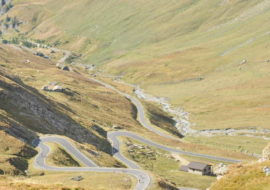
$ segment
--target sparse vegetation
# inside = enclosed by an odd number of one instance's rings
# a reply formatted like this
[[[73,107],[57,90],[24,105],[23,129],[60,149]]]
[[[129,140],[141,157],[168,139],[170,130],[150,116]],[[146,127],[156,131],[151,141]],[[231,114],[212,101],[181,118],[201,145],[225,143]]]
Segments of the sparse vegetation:
[[[52,165],[61,166],[79,167],[80,165],[81,164],[77,161],[68,153],[61,147],[59,145],[53,144],[51,142],[50,147],[52,147],[53,148],[51,153],[48,159],[49,163],[52,163]]]
[[[28,41],[22,41],[22,45],[29,48],[35,48],[36,46],[36,45]]]
[[[268,161],[266,162],[241,165],[241,164],[231,167],[228,174],[227,174],[220,180],[211,187],[211,190],[229,190],[227,189],[234,190],[265,190],[270,188],[269,180],[269,176],[266,176],[263,172],[263,167],[266,166],[270,167],[270,162]]]
[[[0,168],[1,172],[0,173],[8,175],[25,175],[25,170],[29,169],[28,168],[28,159],[32,157],[36,154],[36,151],[28,145],[4,131],[0,130]],[[6,123],[0,121],[0,129],[2,128],[7,130],[8,132],[8,127],[11,127]],[[4,119],[3,118],[0,110],[0,119]]]

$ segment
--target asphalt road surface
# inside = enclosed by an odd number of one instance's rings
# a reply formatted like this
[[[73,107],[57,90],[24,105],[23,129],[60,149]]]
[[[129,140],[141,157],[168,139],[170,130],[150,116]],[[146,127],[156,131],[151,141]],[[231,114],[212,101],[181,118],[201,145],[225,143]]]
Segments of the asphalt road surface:
[[[112,144],[114,157],[126,164],[129,167],[138,169],[138,167],[134,166],[134,163],[126,158],[121,154],[120,147],[120,142],[117,137],[128,137],[134,139],[143,143],[147,145],[155,147],[169,152],[176,153],[183,155],[191,156],[193,157],[204,158],[217,161],[224,162],[232,163],[236,163],[240,162],[239,160],[229,159],[231,158],[226,158],[210,155],[197,153],[185,151],[165,146],[147,139],[136,134],[131,132],[121,131],[117,131],[113,132],[109,132],[108,134],[108,138]]]
[[[115,173],[119,173],[126,174],[134,176],[137,180],[138,181],[134,189],[137,190],[145,190],[150,185],[151,179],[147,172],[140,170],[129,168],[131,169],[121,168],[111,168],[99,167],[82,153],[74,146],[65,139],[57,136],[44,136],[46,137],[42,137],[39,139],[34,141],[33,144],[39,148],[40,150],[37,156],[35,157],[34,164],[35,167],[44,170],[54,171],[61,172],[90,172]],[[57,143],[61,145],[75,158],[89,167],[56,167],[47,165],[46,160],[48,156],[51,148],[44,143],[48,143],[49,142]]]
[[[144,127],[150,131],[151,131],[160,136],[162,136],[166,138],[169,138],[175,140],[179,140],[179,138],[173,136],[168,134],[165,132],[159,130],[151,125],[150,124],[148,120],[145,115],[146,115],[144,109],[144,108],[141,102],[136,98],[130,95],[123,92],[122,92],[111,85],[101,81],[97,79],[92,78],[90,79],[102,85],[107,88],[111,89],[123,96],[130,100],[137,109],[138,114],[138,118],[137,119],[143,127]]]

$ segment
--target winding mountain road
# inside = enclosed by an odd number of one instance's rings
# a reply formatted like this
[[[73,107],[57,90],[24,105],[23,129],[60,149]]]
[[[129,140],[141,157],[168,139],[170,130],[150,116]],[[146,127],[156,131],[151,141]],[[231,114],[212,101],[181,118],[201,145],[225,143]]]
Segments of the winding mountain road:
[[[88,158],[82,153],[74,146],[65,139],[57,136],[44,136],[46,137],[42,137],[39,139],[34,141],[33,144],[37,146],[40,150],[34,161],[34,167],[35,167],[42,170],[62,172],[94,172],[119,173],[126,174],[134,176],[137,180],[138,182],[135,187],[134,189],[137,190],[144,190],[148,188],[150,184],[151,180],[151,179],[147,172],[140,170],[129,168],[131,169],[121,168],[114,168],[98,167],[93,161]],[[45,144],[49,142],[57,143],[61,145],[74,157],[79,161],[85,164],[88,167],[59,167],[51,166],[47,165],[46,160],[48,156],[50,151],[50,147]]]
[[[115,158],[116,158],[124,163],[130,163],[130,161],[121,154],[120,147],[120,142],[117,137],[126,137],[134,139],[150,146],[151,146],[173,153],[178,153],[178,154],[190,156],[199,158],[203,158],[222,162],[235,163],[241,162],[239,161],[241,160],[229,159],[231,158],[226,158],[210,155],[197,153],[185,151],[165,146],[160,144],[144,138],[139,135],[132,132],[121,131],[118,131],[114,132],[109,132],[107,137],[109,141],[113,144],[112,145],[114,151],[113,154]],[[128,164],[129,168],[133,164],[132,161],[130,165]]]
[[[112,143],[113,147],[118,150],[120,146],[120,142],[118,142],[116,137],[123,136],[132,138],[144,143],[167,151],[195,157],[209,159],[223,162],[236,163],[241,162],[240,160],[230,159],[231,158],[226,158],[210,155],[191,152],[181,150],[168,147],[154,142],[146,139],[136,134],[131,132],[120,131],[118,132],[109,132],[108,137],[108,138]],[[180,139],[176,137],[170,135],[164,132],[159,130],[152,126],[146,116],[143,105],[142,104],[138,99],[132,96],[117,89],[111,85],[97,79],[93,78],[90,79],[100,84],[109,89],[111,89],[130,100],[137,109],[138,114],[137,119],[143,127],[156,134],[163,137],[179,141]],[[126,160],[121,156],[121,154],[120,150],[116,155],[117,157],[121,158],[120,160],[124,162],[124,161],[128,162],[130,160]]]
[[[145,144],[170,152],[196,157],[209,159],[224,162],[236,163],[241,161],[228,158],[224,158],[216,156],[185,151],[165,146],[146,139],[139,135],[131,132],[123,131],[112,131],[107,134],[107,139],[111,142],[112,146],[112,153],[114,157],[125,164],[129,168],[112,168],[100,167],[87,157],[74,146],[66,139],[58,136],[45,136],[35,140],[33,143],[40,150],[34,161],[34,166],[39,169],[52,171],[73,172],[98,172],[121,173],[131,175],[135,177],[138,182],[134,189],[137,190],[145,190],[150,186],[151,182],[151,178],[149,174],[145,171],[140,169],[140,167],[134,162],[125,157],[121,152],[120,149],[121,142],[119,141],[119,137],[126,137],[134,139],[139,141]],[[50,151],[50,147],[45,144],[49,142],[57,143],[61,145],[74,157],[87,167],[59,167],[51,166],[47,165],[46,160]],[[137,119],[143,127],[156,134],[163,137],[175,140],[180,140],[177,138],[152,126],[146,116],[142,103],[136,98],[126,93],[122,92],[111,85],[101,81],[97,79],[91,78],[90,80],[94,81],[105,87],[114,91],[125,97],[131,101],[137,109],[138,115]],[[64,57],[58,62],[63,62],[69,57],[70,53],[68,51],[64,51]]]
[[[171,139],[175,140],[179,140],[179,138],[177,138],[161,131],[157,129],[150,125],[148,120],[145,115],[146,115],[144,109],[144,108],[141,102],[136,98],[126,93],[122,92],[111,85],[101,81],[97,79],[92,78],[90,79],[96,82],[109,89],[111,89],[121,95],[125,97],[131,101],[133,105],[137,108],[137,112],[138,114],[137,119],[143,127],[144,127],[150,131],[151,131],[160,136]]]

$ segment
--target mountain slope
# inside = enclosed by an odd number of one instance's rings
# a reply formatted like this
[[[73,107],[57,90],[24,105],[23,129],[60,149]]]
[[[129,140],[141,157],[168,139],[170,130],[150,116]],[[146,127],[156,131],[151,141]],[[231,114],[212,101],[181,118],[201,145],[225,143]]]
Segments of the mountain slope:
[[[173,105],[183,107],[190,115],[190,119],[195,129],[260,128],[269,128],[270,117],[269,82],[269,40],[270,36],[269,11],[270,3],[266,0],[186,0],[182,1],[142,0],[129,1],[119,0],[25,0],[13,0],[14,7],[5,15],[0,18],[2,43],[13,43],[17,45],[0,45],[0,115],[1,123],[0,134],[3,139],[0,145],[4,147],[0,154],[4,159],[0,161],[1,168],[6,168],[0,173],[24,174],[30,158],[36,153],[30,143],[39,133],[64,135],[75,141],[88,152],[93,152],[89,157],[102,166],[122,166],[119,162],[111,157],[111,148],[105,133],[113,128],[136,131],[159,141],[164,140],[143,130],[136,120],[136,109],[127,99],[89,79],[89,73],[79,67],[70,72],[57,69],[54,62],[66,55],[48,48],[48,44],[55,48],[66,49],[73,51],[66,63],[80,66],[84,64],[97,66],[92,75],[107,73],[121,76],[125,81],[141,85],[147,92],[157,96],[165,96]],[[249,160],[255,157],[252,142],[257,141],[261,148],[267,141],[251,138],[227,136],[226,129],[223,138],[194,137],[185,139],[198,144],[185,142],[177,144],[183,149],[235,157]],[[148,107],[150,119],[164,113],[152,106]],[[28,49],[18,47],[19,40],[27,46],[36,46],[35,42],[42,44],[43,48]],[[53,86],[64,90],[60,92],[48,92],[44,86]],[[14,146],[10,151],[4,142],[14,142]],[[46,54],[32,55],[34,50],[42,50]],[[230,142],[224,143],[222,139],[234,139]],[[12,21],[21,23],[13,27]],[[169,120],[166,125],[173,123]],[[161,127],[166,128],[160,121]],[[18,163],[24,167],[19,168]]]
[[[248,163],[244,164],[238,164],[230,167],[229,171],[222,178],[212,185],[211,190],[223,190],[227,189],[236,190],[244,190],[248,189],[253,190],[261,189],[264,190],[269,189],[270,186],[269,181],[269,177],[267,173],[267,170],[269,170],[269,161],[270,156],[269,152],[270,148],[269,143],[264,149],[262,152],[262,158],[257,162]]]
[[[66,0],[52,1],[32,1],[14,1],[15,6],[8,15],[17,15],[25,24],[20,27],[21,33],[32,38],[45,40],[82,54],[81,61],[85,63],[99,65],[101,70],[118,75],[123,75],[125,80],[134,83],[140,84],[149,92],[155,95],[168,97],[173,104],[182,106],[191,114],[191,118],[197,129],[222,128],[237,128],[254,126],[268,129],[269,115],[268,81],[269,77],[268,73],[269,48],[270,26],[268,20],[270,14],[269,10],[270,2],[263,0],[250,1],[238,0],[208,0],[198,1],[194,0],[176,1],[158,1],[150,0],[144,1],[80,0],[75,2]],[[241,65],[242,60],[246,60],[245,64]]]
[[[122,165],[110,156],[111,146],[106,137],[102,132],[107,132],[103,129],[109,129],[114,125],[118,125],[124,128],[135,128],[139,126],[137,122],[133,117],[134,109],[131,103],[114,92],[110,92],[105,88],[94,82],[89,80],[84,73],[63,71],[59,69],[50,61],[35,55],[21,48],[11,45],[0,45],[0,122],[1,147],[0,151],[1,159],[1,173],[19,174],[23,174],[28,167],[29,159],[35,155],[36,151],[32,145],[32,141],[37,138],[40,134],[54,134],[63,135],[76,141],[86,151],[96,151],[100,158],[90,154],[100,165],[111,166],[120,166]],[[57,92],[48,92],[40,89],[49,83],[56,83],[62,86],[66,89],[65,93]],[[22,162],[18,165],[13,160]],[[21,165],[23,168],[17,167]]]
[[[247,190],[245,189],[254,190],[264,190],[269,189],[270,185],[269,184],[269,177],[264,174],[263,171],[263,167],[267,166],[268,168],[269,166],[269,161],[266,162],[253,164],[249,164],[236,166],[230,169],[229,173],[227,174],[217,182],[209,189],[214,190],[228,190],[226,189],[235,190]]]

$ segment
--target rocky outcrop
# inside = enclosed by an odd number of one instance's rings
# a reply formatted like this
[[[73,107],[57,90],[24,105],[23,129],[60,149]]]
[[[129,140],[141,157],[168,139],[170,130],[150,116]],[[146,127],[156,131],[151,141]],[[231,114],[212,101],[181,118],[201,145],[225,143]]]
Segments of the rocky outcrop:
[[[263,166],[263,171],[267,177],[268,176],[270,175],[270,168],[266,166],[264,168]]]
[[[261,158],[260,158],[259,162],[262,162],[270,160],[270,143],[263,149]]]
[[[65,90],[62,86],[56,85],[47,85],[49,86],[44,86],[43,85],[42,90],[50,92],[65,92]]]
[[[213,172],[217,177],[218,175],[218,179],[220,176],[224,176],[228,171],[228,166],[222,163],[219,164],[213,167]]]
[[[68,88],[65,88],[60,85],[56,82],[53,82],[49,83],[49,85],[43,86],[41,89],[41,90],[49,92],[55,92],[62,93],[66,95],[71,96],[77,95],[80,93],[75,92]]]

